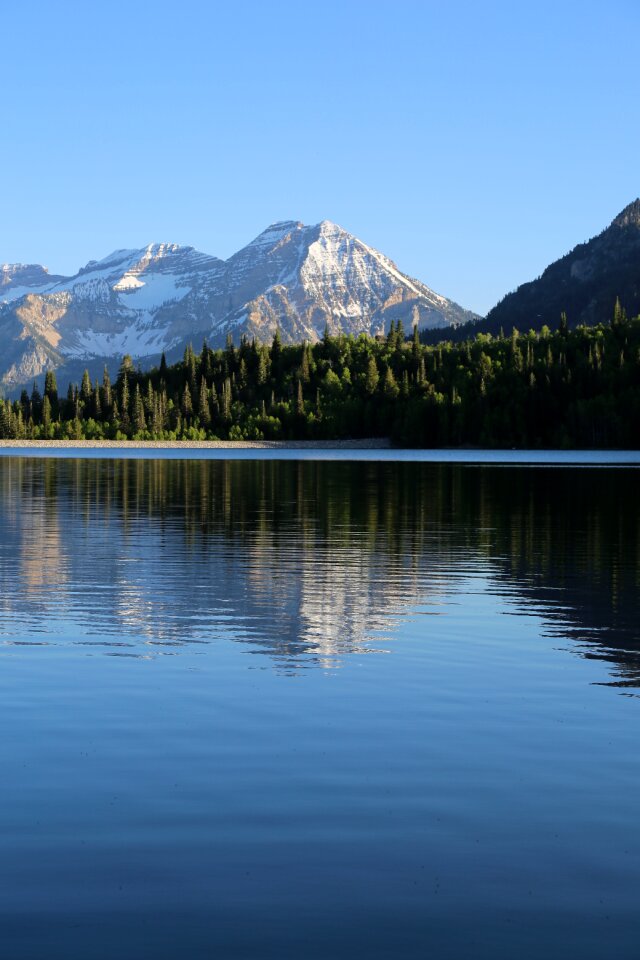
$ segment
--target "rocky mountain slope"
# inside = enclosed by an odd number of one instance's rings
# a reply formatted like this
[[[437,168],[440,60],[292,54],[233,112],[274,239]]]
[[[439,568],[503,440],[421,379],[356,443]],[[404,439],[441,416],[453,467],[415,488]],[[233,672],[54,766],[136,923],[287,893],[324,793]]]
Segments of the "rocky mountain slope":
[[[415,322],[420,328],[449,327],[477,319],[475,315],[400,272],[392,261],[328,220],[312,227],[291,220],[272,225],[247,246],[225,261],[175,244],[152,244],[141,250],[118,250],[101,261],[91,261],[73,277],[49,276],[43,266],[4,265],[0,273],[0,385],[10,393],[50,368],[58,369],[63,380],[87,367],[95,377],[105,364],[114,369],[125,352],[145,367],[157,361],[164,350],[170,360],[180,355],[189,341],[198,347],[205,337],[212,346],[222,346],[230,333],[237,344],[243,335],[269,342],[278,328],[284,341],[317,341],[324,332],[375,333],[388,329],[391,321],[402,319],[408,329]]]
[[[602,233],[585,243],[578,245],[569,253],[546,268],[542,275],[534,281],[524,284],[508,295],[493,308],[476,329],[496,333],[502,327],[506,332],[514,326],[521,330],[538,329],[544,324],[556,329],[562,311],[566,312],[570,326],[595,323],[609,320],[617,297],[630,315],[640,314],[640,199],[636,199],[623,210]]]

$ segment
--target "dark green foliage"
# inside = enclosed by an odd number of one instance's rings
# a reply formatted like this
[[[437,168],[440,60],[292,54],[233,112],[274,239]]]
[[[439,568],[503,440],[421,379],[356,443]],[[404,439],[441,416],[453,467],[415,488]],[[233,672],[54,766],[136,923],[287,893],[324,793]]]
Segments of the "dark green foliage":
[[[416,338],[406,342],[401,324],[393,324],[386,339],[328,335],[315,344],[283,345],[277,332],[270,347],[246,341],[215,351],[204,344],[200,355],[188,347],[181,362],[142,373],[125,356],[114,388],[106,372],[101,385],[84,376],[81,386],[70,385],[66,400],[59,400],[54,377],[47,375],[44,399],[35,385],[30,397],[25,390],[18,402],[0,401],[0,437],[184,439],[325,439],[389,437],[397,444],[418,446],[557,447],[638,447],[640,443],[640,318],[629,319],[618,303],[609,324],[570,329],[565,316],[559,313],[556,333],[547,327],[523,335],[511,326],[507,338],[481,334],[457,346],[449,342],[427,347]]]

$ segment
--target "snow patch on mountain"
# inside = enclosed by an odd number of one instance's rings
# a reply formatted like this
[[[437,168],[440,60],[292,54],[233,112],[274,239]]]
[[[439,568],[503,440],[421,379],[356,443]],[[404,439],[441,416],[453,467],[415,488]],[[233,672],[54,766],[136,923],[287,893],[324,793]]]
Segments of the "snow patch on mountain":
[[[192,288],[186,285],[180,286],[178,279],[170,274],[149,273],[144,275],[144,281],[139,276],[125,275],[112,289],[121,294],[118,299],[123,306],[130,309],[153,311],[170,302],[176,302],[184,298],[190,293]]]
[[[135,357],[143,357],[156,354],[168,349],[173,345],[171,340],[167,338],[168,327],[147,329],[139,326],[129,326],[119,332],[107,333],[90,329],[79,331],[73,341],[63,347],[60,352],[66,357],[77,359],[89,359],[93,357],[120,357],[127,353]]]

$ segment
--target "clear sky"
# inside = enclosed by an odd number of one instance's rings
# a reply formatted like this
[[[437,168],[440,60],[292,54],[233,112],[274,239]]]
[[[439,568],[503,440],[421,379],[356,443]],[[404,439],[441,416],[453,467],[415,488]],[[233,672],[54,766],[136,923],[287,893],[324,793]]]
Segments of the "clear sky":
[[[514,286],[537,275],[549,262],[599,231],[640,192],[639,74],[636,52],[640,15],[638,0],[502,2],[336,0],[301,2],[189,2],[27,3],[4,3],[0,23],[0,171],[2,184],[0,262],[41,262],[55,272],[70,273],[115,249],[168,239],[226,258],[276,219],[334,220],[394,259],[400,268],[467,307],[483,313]]]

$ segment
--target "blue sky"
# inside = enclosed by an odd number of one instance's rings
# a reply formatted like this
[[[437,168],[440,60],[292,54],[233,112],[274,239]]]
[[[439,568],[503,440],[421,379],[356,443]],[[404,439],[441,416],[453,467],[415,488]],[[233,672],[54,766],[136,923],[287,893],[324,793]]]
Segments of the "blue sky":
[[[42,262],[55,272],[70,272],[113,249],[169,239],[225,258],[276,219],[334,220],[393,258],[402,270],[481,313],[514,286],[539,274],[550,261],[601,230],[639,192],[638,68],[633,47],[640,25],[638,1],[501,3],[361,2],[177,3],[60,3],[5,3],[2,15],[0,176],[3,185],[0,262]]]

